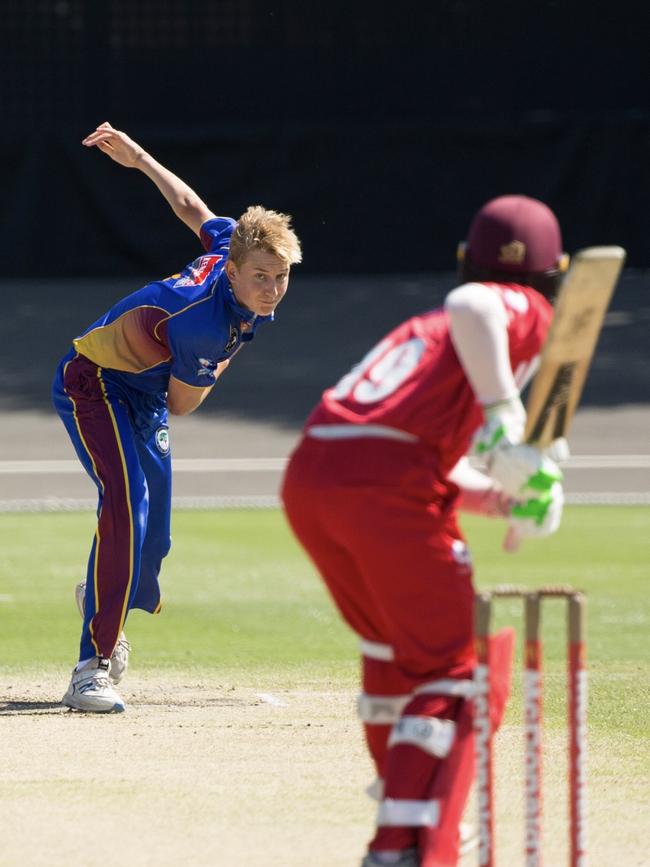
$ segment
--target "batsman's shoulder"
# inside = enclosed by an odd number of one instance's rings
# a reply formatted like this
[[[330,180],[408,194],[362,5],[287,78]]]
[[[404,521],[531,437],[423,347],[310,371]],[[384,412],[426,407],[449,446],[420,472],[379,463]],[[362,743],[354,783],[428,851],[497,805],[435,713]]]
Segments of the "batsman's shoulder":
[[[460,285],[447,294],[443,307],[452,318],[459,317],[473,317],[489,318],[498,317],[503,318],[505,300],[499,293],[494,291],[495,287],[489,284],[476,282],[469,282]]]

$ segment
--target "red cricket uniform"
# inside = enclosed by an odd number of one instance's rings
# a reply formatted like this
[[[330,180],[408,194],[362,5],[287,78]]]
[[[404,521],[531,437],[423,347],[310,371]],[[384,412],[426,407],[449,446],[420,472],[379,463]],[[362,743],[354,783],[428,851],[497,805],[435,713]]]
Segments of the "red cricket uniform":
[[[443,766],[454,764],[454,753],[446,739],[452,725],[457,737],[468,728],[462,693],[474,667],[472,566],[456,516],[457,488],[446,476],[466,452],[484,417],[452,344],[447,314],[441,309],[408,319],[385,338],[333,388],[326,391],[306,423],[303,437],[290,459],[281,493],[289,523],[324,579],[343,617],[362,640],[364,693],[359,703],[368,743],[385,788],[373,849],[427,848],[420,834],[435,838],[445,800],[454,801],[448,791],[441,801],[440,786],[449,786]],[[502,298],[507,313],[510,362],[520,389],[533,372],[552,317],[552,305],[533,289],[513,284],[486,284]],[[409,735],[411,720],[435,720],[434,733],[425,745]],[[456,862],[423,858],[426,866]],[[428,848],[442,851],[440,839]]]

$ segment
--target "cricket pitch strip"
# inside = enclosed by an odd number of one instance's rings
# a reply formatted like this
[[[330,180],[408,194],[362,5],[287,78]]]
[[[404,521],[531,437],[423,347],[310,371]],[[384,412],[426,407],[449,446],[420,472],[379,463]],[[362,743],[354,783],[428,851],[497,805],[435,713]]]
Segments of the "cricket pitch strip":
[[[358,867],[372,828],[376,807],[363,792],[373,776],[355,713],[355,694],[350,691],[317,692],[304,687],[288,690],[276,682],[246,689],[219,678],[158,672],[144,676],[130,673],[121,690],[128,707],[124,715],[86,715],[65,710],[59,704],[69,673],[13,676],[0,673],[0,725],[3,731],[0,767],[0,811],[4,821],[0,863],[3,867],[125,865],[228,865],[276,867]],[[617,764],[615,745],[602,743],[590,735],[588,813],[590,863],[641,867],[645,859],[643,781],[628,778]],[[522,731],[516,720],[505,725],[497,740],[499,815],[496,822],[500,864],[520,864],[523,803],[521,780]],[[545,863],[562,863],[566,842],[566,780],[556,756],[565,752],[564,732],[549,731],[545,737]],[[476,863],[476,852],[463,859],[463,866]],[[466,818],[475,822],[474,797]]]

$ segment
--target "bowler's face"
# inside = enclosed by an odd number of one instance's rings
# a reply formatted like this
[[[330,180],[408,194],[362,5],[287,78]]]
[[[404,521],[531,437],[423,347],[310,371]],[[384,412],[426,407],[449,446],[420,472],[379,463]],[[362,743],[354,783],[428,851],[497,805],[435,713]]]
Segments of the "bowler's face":
[[[287,262],[270,253],[262,251],[252,251],[238,268],[231,260],[226,265],[227,274],[238,303],[259,316],[269,316],[285,295],[288,285],[290,267]]]

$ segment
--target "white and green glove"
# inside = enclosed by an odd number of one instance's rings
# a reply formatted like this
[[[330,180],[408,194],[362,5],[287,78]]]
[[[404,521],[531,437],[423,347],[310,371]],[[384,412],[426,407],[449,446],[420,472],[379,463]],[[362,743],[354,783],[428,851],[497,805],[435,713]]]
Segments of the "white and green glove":
[[[503,545],[504,549],[510,552],[516,551],[523,538],[532,537],[542,538],[556,532],[560,525],[564,501],[564,494],[561,482],[557,480],[552,482],[546,490],[538,490],[536,496],[529,496],[528,499],[520,500],[512,509],[509,521],[509,527]],[[526,489],[533,493],[531,488]]]
[[[519,499],[523,497],[536,496],[551,489],[553,482],[562,482],[563,476],[557,464],[538,448],[525,444],[512,445],[505,443],[490,454],[487,459],[487,473],[498,482],[506,493]]]
[[[549,490],[537,496],[521,502],[513,507],[510,518],[510,525],[516,530],[518,535],[530,537],[543,537],[556,532],[560,525],[564,501],[564,495],[562,485],[556,481]]]
[[[485,422],[475,434],[472,445],[474,453],[489,460],[489,456],[497,449],[506,445],[512,445],[520,443],[523,438],[526,421],[526,412],[520,399],[517,395],[512,398],[497,402],[483,407]]]
[[[501,484],[504,490],[517,499],[509,518],[510,525],[504,544],[505,550],[516,551],[521,539],[527,537],[542,537],[552,534],[559,528],[564,500],[562,484],[563,476],[557,464],[538,449],[532,446],[521,444],[512,446],[505,446],[494,451],[490,461],[490,475]]]
[[[515,551],[523,537],[543,537],[554,533],[560,526],[564,500],[562,484],[563,476],[558,464],[548,456],[550,452],[559,459],[566,459],[568,451],[565,440],[555,442],[552,449],[544,452],[534,446],[522,443],[526,420],[525,410],[518,396],[484,407],[485,423],[476,433],[473,443],[474,452],[485,460],[488,474],[500,487],[504,493],[515,500],[509,518],[509,529],[503,544],[507,551]]]

